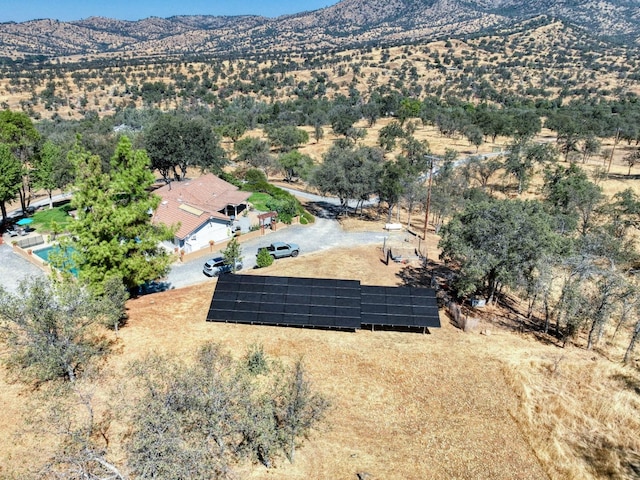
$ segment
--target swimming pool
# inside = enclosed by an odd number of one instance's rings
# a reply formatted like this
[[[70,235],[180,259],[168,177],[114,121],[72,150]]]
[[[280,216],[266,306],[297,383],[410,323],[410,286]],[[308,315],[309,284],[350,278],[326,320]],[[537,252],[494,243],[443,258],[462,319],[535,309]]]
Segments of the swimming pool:
[[[74,263],[72,256],[75,251],[73,248],[69,248],[66,253],[64,258],[60,259],[58,258],[54,258],[54,261],[62,260],[62,268],[67,271],[71,272],[74,276],[78,276],[78,271]],[[54,255],[58,255],[61,253],[61,249],[59,245],[52,245],[38,250],[34,250],[33,254],[41,258],[45,262],[51,264],[51,261],[49,257],[52,252]]]

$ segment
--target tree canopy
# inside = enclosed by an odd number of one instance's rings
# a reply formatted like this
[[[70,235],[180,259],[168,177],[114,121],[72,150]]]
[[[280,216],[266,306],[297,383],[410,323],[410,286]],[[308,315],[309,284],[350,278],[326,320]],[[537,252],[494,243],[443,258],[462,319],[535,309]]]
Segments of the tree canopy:
[[[247,460],[259,462],[269,468],[281,453],[293,461],[296,446],[323,418],[329,405],[327,399],[313,390],[301,361],[291,369],[283,368],[268,361],[261,350],[249,352],[242,361],[235,361],[217,345],[208,343],[200,349],[194,362],[187,365],[176,360],[156,355],[133,365],[132,372],[140,387],[129,409],[132,428],[127,447],[129,468],[137,476],[168,479],[201,478],[213,479],[226,478],[238,461]]]
[[[75,251],[75,258],[80,278],[86,281],[99,292],[103,290],[105,282],[114,277],[121,278],[125,286],[130,290],[166,274],[170,263],[170,257],[159,245],[160,241],[171,239],[172,233],[167,227],[151,223],[151,214],[158,206],[160,199],[148,190],[155,181],[149,167],[149,159],[143,150],[134,150],[128,137],[122,137],[111,161],[111,171],[108,175],[102,171],[99,157],[90,154],[77,144],[70,154],[78,172],[72,204],[77,210],[77,221],[72,224],[72,236],[68,241]]]
[[[285,174],[285,181],[291,182],[296,177],[306,178],[308,175],[313,165],[313,161],[311,157],[301,153],[297,150],[293,150],[291,151],[280,155],[277,160],[278,164]]]
[[[384,155],[381,149],[368,147],[355,147],[349,141],[336,143],[324,154],[322,164],[314,171],[312,182],[321,192],[335,194],[340,200],[342,212],[347,212],[349,200],[363,201],[367,199],[376,191],[379,174],[383,165]]]
[[[178,115],[166,114],[161,116],[145,135],[145,147],[151,160],[151,167],[158,170],[165,181],[169,182],[172,178],[179,181],[185,178],[189,167],[198,167],[203,170],[219,173],[226,162],[226,156],[224,151],[220,146],[219,138],[210,126],[203,119],[191,119]]]
[[[73,180],[73,166],[66,155],[63,155],[61,148],[49,140],[46,140],[40,149],[33,162],[33,168],[31,176],[34,188],[44,190],[48,193],[50,209],[53,205],[53,201],[52,194],[55,189],[62,189],[69,185]]]
[[[284,126],[279,126],[266,129],[267,135],[272,146],[282,153],[288,152],[309,141],[309,134],[304,130],[291,125],[286,125]]]
[[[119,316],[122,312],[113,309],[114,305],[108,305],[99,301],[91,292],[74,283],[52,283],[45,279],[36,279],[29,283],[22,283],[15,295],[0,289],[0,336],[7,348],[6,363],[16,376],[38,384],[59,379],[75,381],[79,374],[87,368],[92,360],[107,353],[109,349],[109,345],[102,335],[100,324],[103,318],[114,315]]]
[[[22,178],[23,168],[21,163],[14,155],[8,145],[0,143],[0,208],[3,218],[4,223],[7,218],[6,203],[15,200],[22,183]]]
[[[445,261],[454,263],[459,266],[459,275],[455,283],[459,295],[464,296],[483,291],[489,300],[493,299],[497,291],[504,286],[514,286],[519,275],[536,267],[537,263],[557,247],[558,239],[551,229],[552,219],[544,210],[541,202],[512,200],[494,200],[469,204],[463,211],[455,215],[441,230],[442,238],[439,245],[442,250],[441,257]]]
[[[0,112],[0,143],[8,146],[15,158],[22,164],[23,170],[23,180],[18,191],[21,203],[22,211],[26,213],[30,198],[29,197],[30,188],[28,175],[29,171],[29,162],[32,160],[40,135],[28,115],[22,112],[14,112],[10,110],[5,110]]]

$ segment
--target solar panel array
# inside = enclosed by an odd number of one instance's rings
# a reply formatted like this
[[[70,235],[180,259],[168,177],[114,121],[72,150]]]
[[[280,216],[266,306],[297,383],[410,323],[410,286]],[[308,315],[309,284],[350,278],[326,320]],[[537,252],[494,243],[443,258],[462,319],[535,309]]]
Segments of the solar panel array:
[[[440,326],[435,292],[430,289],[403,287],[377,287],[361,286],[359,281],[347,280],[246,275],[220,275],[210,306],[207,321],[211,321],[345,330],[352,331],[365,327],[374,329],[378,327],[386,328],[425,329]]]
[[[403,327],[408,329],[439,328],[440,324],[437,302],[434,291],[430,289],[410,287],[361,286],[361,320],[362,328],[398,328]]]

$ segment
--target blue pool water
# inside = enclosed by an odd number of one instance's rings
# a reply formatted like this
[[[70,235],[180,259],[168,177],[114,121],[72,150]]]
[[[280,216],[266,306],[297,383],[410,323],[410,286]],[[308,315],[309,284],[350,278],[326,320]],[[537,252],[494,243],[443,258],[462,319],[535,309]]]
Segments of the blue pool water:
[[[60,247],[56,245],[45,247],[45,248],[33,251],[33,253],[48,263],[51,263],[49,259],[49,254],[52,252],[56,253],[60,251]],[[75,276],[77,276],[78,272],[71,257],[73,254],[74,250],[70,249],[66,259],[64,260],[63,265],[64,269],[70,272]]]

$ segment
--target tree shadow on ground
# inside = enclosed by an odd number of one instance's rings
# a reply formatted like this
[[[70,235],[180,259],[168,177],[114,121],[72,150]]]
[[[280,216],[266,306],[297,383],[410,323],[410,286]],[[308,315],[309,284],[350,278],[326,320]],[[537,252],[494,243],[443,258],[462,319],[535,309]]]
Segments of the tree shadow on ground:
[[[609,173],[607,176],[608,179],[621,180],[636,180],[640,179],[640,174],[630,174],[630,175],[614,173]]]
[[[151,281],[139,286],[135,292],[131,292],[131,296],[135,298],[155,293],[163,292],[174,288],[170,282],[164,281]]]
[[[463,301],[459,303],[462,315],[479,318],[487,325],[521,334],[533,334],[538,341],[546,345],[561,346],[558,342],[558,336],[550,330],[547,334],[543,330],[545,321],[534,314],[529,319],[523,311],[523,304],[517,297],[504,293],[499,295],[497,303],[489,308],[475,308]],[[451,268],[441,263],[427,259],[420,265],[409,265],[402,269],[396,275],[401,279],[403,286],[434,288],[437,292],[438,302],[441,307],[448,305],[449,301],[456,300],[452,287],[456,272]],[[457,326],[455,321],[447,310],[447,316],[453,325]]]
[[[376,212],[371,212],[369,206],[361,210],[359,208],[357,213],[350,207],[345,210],[339,205],[324,201],[308,201],[304,203],[305,209],[315,217],[329,219],[348,218],[352,217],[365,221],[377,221],[379,216]]]
[[[403,286],[418,287],[427,287],[439,290],[449,291],[449,287],[454,276],[453,270],[442,264],[427,259],[422,264],[417,266],[413,265],[409,265],[400,270],[397,275],[402,281]]]
[[[640,380],[629,375],[621,374],[616,374],[612,376],[612,379],[620,383],[622,386],[624,388],[632,391],[638,395],[640,395]]]
[[[342,206],[332,204],[328,202],[320,201],[305,202],[305,209],[315,217],[319,218],[330,219],[337,219],[342,212]]]

